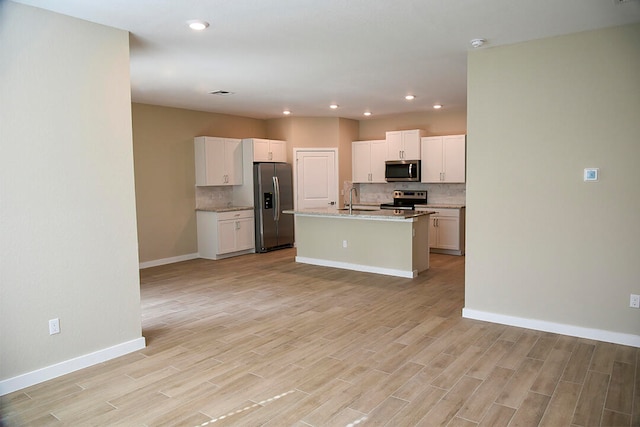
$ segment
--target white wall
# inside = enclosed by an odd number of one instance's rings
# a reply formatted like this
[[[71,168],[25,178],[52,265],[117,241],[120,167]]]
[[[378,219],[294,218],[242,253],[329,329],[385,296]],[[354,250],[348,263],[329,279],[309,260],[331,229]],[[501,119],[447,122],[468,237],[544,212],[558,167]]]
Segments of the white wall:
[[[630,293],[640,294],[640,169],[638,165],[640,158],[640,24],[475,51],[470,54],[468,63],[467,238],[465,315],[508,323],[520,323],[533,327],[640,346],[640,310],[629,308]],[[583,169],[587,167],[600,167],[600,182],[583,183]]]
[[[11,2],[1,2],[0,7],[0,272],[0,394],[69,370],[144,346],[141,329],[132,147],[128,33]],[[61,334],[49,336],[48,319],[60,318]]]

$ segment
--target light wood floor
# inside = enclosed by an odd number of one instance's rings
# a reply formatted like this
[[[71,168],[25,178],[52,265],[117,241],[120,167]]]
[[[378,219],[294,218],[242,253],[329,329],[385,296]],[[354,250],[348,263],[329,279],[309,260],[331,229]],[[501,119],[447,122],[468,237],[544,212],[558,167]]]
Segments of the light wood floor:
[[[294,249],[217,261],[197,260],[141,270],[143,327],[147,349],[2,397],[4,425],[189,426],[524,426],[640,426],[640,349],[470,320],[461,318],[464,290],[464,257],[432,255],[432,269],[413,280],[297,264],[293,261]]]

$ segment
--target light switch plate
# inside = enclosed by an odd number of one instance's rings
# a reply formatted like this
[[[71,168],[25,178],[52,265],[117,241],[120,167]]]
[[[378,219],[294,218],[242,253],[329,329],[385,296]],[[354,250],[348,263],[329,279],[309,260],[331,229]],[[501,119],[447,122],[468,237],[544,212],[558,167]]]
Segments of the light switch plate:
[[[591,182],[598,181],[599,169],[600,168],[585,168],[584,171],[584,181],[587,182]]]

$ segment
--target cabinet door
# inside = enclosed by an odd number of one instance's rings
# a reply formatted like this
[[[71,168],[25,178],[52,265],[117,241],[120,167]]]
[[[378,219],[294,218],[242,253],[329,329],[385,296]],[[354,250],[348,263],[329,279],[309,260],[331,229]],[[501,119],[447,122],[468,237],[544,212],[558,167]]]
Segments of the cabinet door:
[[[355,183],[364,183],[369,182],[370,178],[371,152],[371,145],[369,141],[354,141],[352,144],[352,181]]]
[[[402,131],[391,131],[386,133],[386,141],[388,145],[388,151],[387,160],[402,160],[403,143],[402,142]]]
[[[255,245],[254,232],[254,222],[253,218],[243,218],[236,221],[236,250],[240,250],[253,249]]]
[[[428,183],[440,183],[442,176],[442,160],[443,156],[442,141],[442,137],[426,137],[422,139],[422,165],[421,182]]]
[[[261,139],[253,139],[253,162],[267,162],[271,161],[269,157],[270,149],[269,140]]]
[[[465,145],[466,139],[464,135],[443,136],[443,173],[444,171],[443,182],[454,183],[465,183],[466,159],[466,154]]]
[[[225,142],[223,139],[215,138],[206,138],[205,143],[205,173],[206,177],[204,185],[226,185],[228,180],[226,164],[227,160],[225,154]]]
[[[230,139],[225,139],[224,166],[226,178],[224,184],[229,185],[241,185],[243,182],[242,155],[242,145],[240,140]]]
[[[218,254],[230,253],[236,251],[236,220],[226,220],[222,221],[218,221],[217,227],[218,235]]]
[[[455,217],[445,217],[439,216],[437,219],[436,227],[438,231],[438,240],[436,244],[438,248],[443,249],[459,250],[460,241],[459,230],[460,230],[459,223],[459,219]]]
[[[371,182],[378,183],[385,183],[385,162],[387,159],[387,155],[388,149],[386,140],[374,140],[370,142],[370,164]]]
[[[417,160],[421,158],[421,130],[409,130],[402,132],[402,140],[403,146],[402,150],[403,160]]]
[[[438,240],[437,235],[438,231],[436,227],[437,216],[433,215],[433,213],[430,217],[429,232],[429,248],[434,248],[438,247]]]
[[[286,162],[287,160],[286,146],[286,142],[277,140],[271,140],[269,144],[269,148],[271,160],[269,161],[278,162]]]

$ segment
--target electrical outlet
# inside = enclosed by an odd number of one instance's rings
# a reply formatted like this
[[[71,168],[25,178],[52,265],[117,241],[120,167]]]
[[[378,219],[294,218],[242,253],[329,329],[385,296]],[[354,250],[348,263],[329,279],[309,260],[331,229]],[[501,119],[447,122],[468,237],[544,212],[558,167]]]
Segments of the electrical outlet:
[[[630,301],[629,306],[633,308],[640,308],[640,295],[635,294],[631,294],[630,297]]]
[[[343,248],[347,248],[348,245],[347,240],[343,240],[342,245]]]
[[[60,327],[59,320],[60,319],[57,318],[49,320],[49,331],[50,335],[59,334],[60,332]]]

